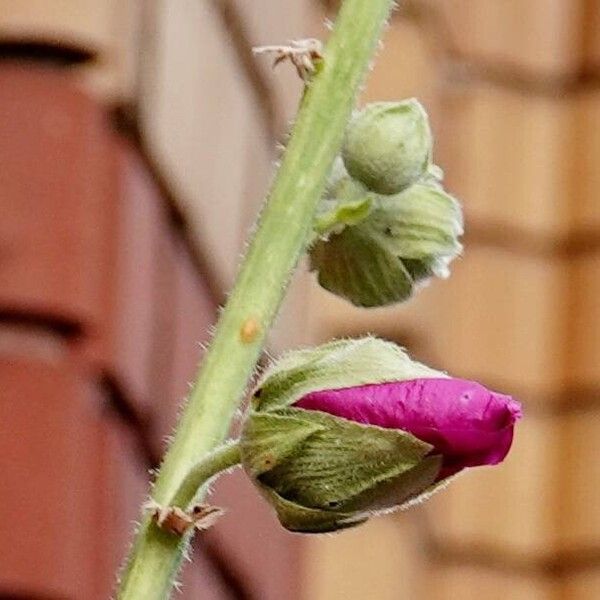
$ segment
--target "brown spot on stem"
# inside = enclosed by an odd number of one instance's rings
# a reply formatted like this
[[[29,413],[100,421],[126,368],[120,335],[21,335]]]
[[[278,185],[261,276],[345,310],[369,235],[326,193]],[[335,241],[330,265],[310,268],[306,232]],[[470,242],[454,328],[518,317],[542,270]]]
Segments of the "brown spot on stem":
[[[156,521],[159,527],[176,535],[183,536],[193,525],[193,519],[181,509],[177,507],[167,507],[162,509],[155,515]]]
[[[260,331],[260,325],[256,319],[253,318],[249,318],[244,321],[240,330],[240,337],[243,343],[251,343],[255,341]]]

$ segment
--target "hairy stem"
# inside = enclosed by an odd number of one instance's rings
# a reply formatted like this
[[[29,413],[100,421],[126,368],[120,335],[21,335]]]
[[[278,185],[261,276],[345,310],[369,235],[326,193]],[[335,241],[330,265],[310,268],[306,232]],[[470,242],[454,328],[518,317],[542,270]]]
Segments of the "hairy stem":
[[[236,283],[219,321],[210,349],[206,355],[171,446],[165,458],[152,492],[152,499],[160,505],[170,506],[182,482],[197,462],[223,440],[259,356],[267,332],[276,314],[292,272],[303,250],[310,231],[315,209],[323,190],[333,161],[340,148],[344,131],[364,75],[378,42],[381,30],[392,8],[393,0],[344,0],[325,51],[323,61],[305,93],[284,157],[238,275]],[[119,600],[163,600],[169,596],[187,540],[178,539],[161,532],[147,516],[140,527],[120,584],[118,595]]]
[[[239,440],[234,440],[224,444],[208,454],[191,468],[187,475],[182,482],[172,501],[172,505],[184,508],[188,506],[194,499],[197,495],[200,488],[215,476],[224,471],[239,464],[241,459],[240,453]]]

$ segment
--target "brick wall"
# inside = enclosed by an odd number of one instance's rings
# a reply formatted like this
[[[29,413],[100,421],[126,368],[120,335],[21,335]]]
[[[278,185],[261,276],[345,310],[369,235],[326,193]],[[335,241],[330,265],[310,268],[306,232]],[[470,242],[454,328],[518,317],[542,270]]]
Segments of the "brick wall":
[[[218,306],[170,207],[138,151],[112,127],[107,109],[74,85],[68,72],[21,62],[0,62],[0,140],[2,221],[0,225],[0,370],[1,451],[4,477],[0,505],[3,515],[0,537],[6,550],[0,559],[0,595],[45,598],[108,598],[147,487],[148,471],[161,454],[199,360],[201,342],[206,342]],[[292,598],[296,596],[297,546],[281,529],[246,480],[237,477],[227,482],[217,498],[231,510],[218,531],[198,538],[195,563],[187,568],[183,588],[185,598]]]

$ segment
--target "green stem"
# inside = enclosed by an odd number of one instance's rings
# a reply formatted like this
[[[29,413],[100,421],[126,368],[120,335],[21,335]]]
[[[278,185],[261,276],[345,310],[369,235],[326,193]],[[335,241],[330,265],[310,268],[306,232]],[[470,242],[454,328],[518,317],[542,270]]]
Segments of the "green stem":
[[[209,482],[209,480],[223,471],[239,464],[241,459],[239,443],[239,440],[233,440],[220,446],[206,456],[192,467],[182,482],[172,501],[172,506],[177,506],[185,509],[194,499],[203,485]]]
[[[306,91],[280,168],[239,272],[236,283],[219,321],[210,349],[205,358],[171,446],[166,456],[152,492],[153,501],[170,506],[182,482],[198,460],[223,440],[262,349],[266,333],[276,314],[293,270],[301,255],[310,231],[314,213],[335,156],[339,151],[345,129],[364,75],[376,47],[382,28],[392,8],[393,0],[344,0],[324,54],[324,59]],[[119,587],[118,600],[161,600],[168,598],[187,540],[174,540],[160,531],[147,516],[140,527]]]

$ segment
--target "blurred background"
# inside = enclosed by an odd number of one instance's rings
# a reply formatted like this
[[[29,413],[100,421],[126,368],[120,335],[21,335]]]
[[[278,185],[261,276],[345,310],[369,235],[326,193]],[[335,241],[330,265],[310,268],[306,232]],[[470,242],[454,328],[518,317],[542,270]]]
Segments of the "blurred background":
[[[108,598],[152,469],[159,459],[220,306],[232,282],[247,233],[265,193],[302,89],[289,64],[272,71],[268,58],[251,56],[251,46],[327,34],[324,20],[335,15],[335,3],[303,0],[5,0],[0,3],[0,515],[0,599],[97,600]],[[594,0],[403,0],[391,23],[361,101],[419,97],[430,111],[436,137],[435,161],[445,169],[448,189],[464,202],[467,226],[465,257],[454,263],[450,280],[434,282],[413,301],[391,309],[358,310],[319,289],[303,268],[298,274],[269,343],[271,353],[336,336],[372,332],[401,343],[431,365],[515,395],[526,407],[511,455],[502,467],[468,473],[424,506],[333,536],[300,537],[285,533],[240,473],[218,484],[214,501],[230,509],[218,526],[197,538],[193,563],[186,566],[180,598],[216,600],[452,600],[589,600],[600,598],[600,184],[600,5]]]

